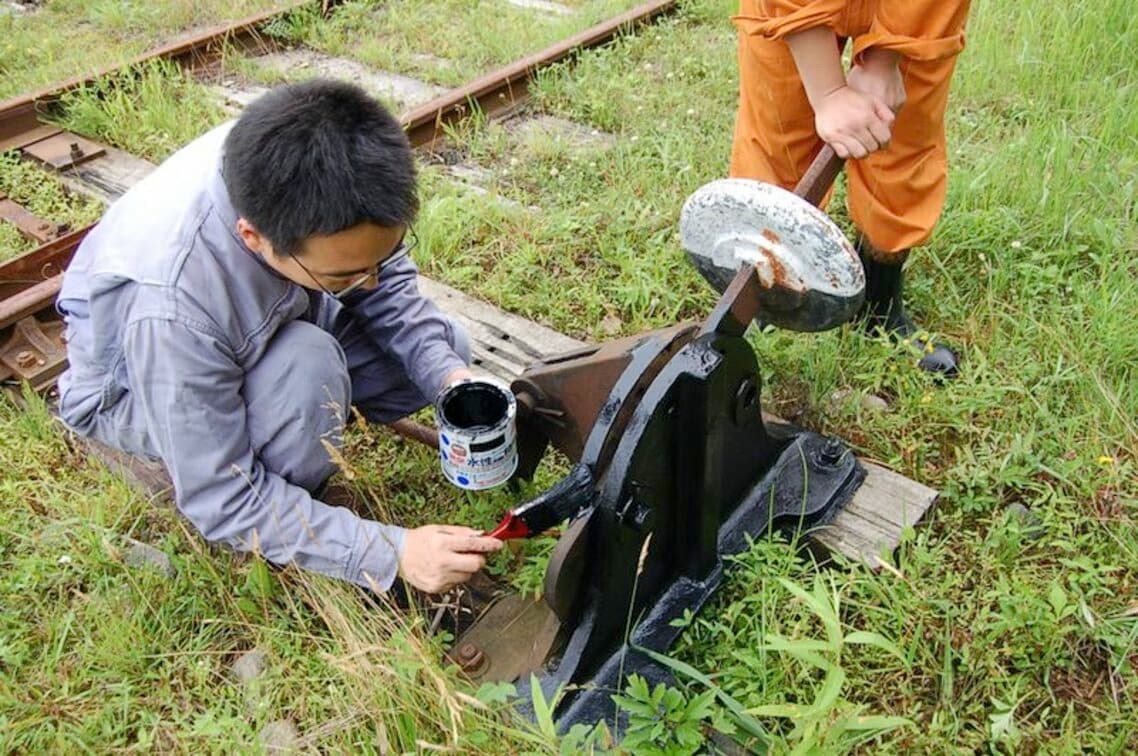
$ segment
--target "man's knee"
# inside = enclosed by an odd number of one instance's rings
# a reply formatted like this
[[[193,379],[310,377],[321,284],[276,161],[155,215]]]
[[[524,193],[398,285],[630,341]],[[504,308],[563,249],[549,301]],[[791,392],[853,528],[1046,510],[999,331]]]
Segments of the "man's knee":
[[[270,342],[264,354],[246,373],[245,392],[249,435],[255,452],[266,466],[296,485],[312,489],[335,470],[325,444],[339,447],[343,427],[351,402],[350,380],[343,350],[334,337],[313,324],[294,320],[282,327]]]
[[[451,345],[454,350],[468,366],[471,363],[472,355],[471,339],[468,331],[456,320],[452,318],[449,320],[451,340]]]

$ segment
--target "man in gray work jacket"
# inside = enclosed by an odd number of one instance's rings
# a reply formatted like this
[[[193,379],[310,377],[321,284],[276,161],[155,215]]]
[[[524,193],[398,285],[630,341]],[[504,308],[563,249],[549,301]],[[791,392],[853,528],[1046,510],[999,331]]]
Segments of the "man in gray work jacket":
[[[162,459],[172,476],[178,508],[207,539],[384,591],[397,576],[430,593],[463,581],[484,565],[484,554],[501,548],[501,542],[464,527],[432,525],[409,530],[368,520],[313,497],[335,469],[323,442],[337,444],[351,403],[371,421],[388,422],[426,405],[449,383],[468,376],[469,343],[463,331],[417,291],[411,224],[418,207],[413,156],[398,121],[360,89],[343,83],[319,80],[274,89],[249,107],[236,122],[213,130],[175,154],[114,204],[84,240],[65,275],[57,306],[65,318],[70,368],[60,379],[60,415],[75,431],[136,455]]]

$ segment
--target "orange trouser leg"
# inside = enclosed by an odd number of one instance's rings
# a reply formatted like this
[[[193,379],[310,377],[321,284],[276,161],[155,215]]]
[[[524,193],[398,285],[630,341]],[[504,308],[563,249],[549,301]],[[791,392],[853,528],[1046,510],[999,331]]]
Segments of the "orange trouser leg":
[[[890,145],[864,159],[847,162],[848,200],[850,215],[861,232],[877,250],[901,252],[928,240],[944,205],[947,172],[944,127],[944,114],[955,57],[937,61],[902,61],[908,100],[895,123]],[[740,95],[730,169],[730,176],[753,178],[792,189],[822,146],[814,128],[814,117],[788,46],[783,42],[740,34],[738,40]]]
[[[848,208],[853,222],[874,248],[883,252],[901,252],[928,240],[941,214],[945,200],[947,172],[944,117],[950,83],[956,57],[933,61],[902,60],[901,64],[908,100],[894,123],[890,145],[861,160],[849,161],[846,168],[848,188]]]
[[[792,189],[804,173],[822,145],[815,131],[814,116],[788,46],[783,42],[739,34],[738,45],[740,84],[740,99],[735,130],[730,171],[730,176],[756,179]]]

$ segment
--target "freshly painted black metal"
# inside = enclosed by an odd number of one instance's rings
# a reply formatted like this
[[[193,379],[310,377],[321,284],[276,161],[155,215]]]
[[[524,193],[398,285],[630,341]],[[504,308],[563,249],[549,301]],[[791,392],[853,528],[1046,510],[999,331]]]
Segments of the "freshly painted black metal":
[[[582,579],[572,581],[576,597],[556,597],[563,607],[570,606],[569,637],[559,657],[550,661],[539,681],[547,694],[564,689],[557,713],[561,727],[613,717],[611,697],[621,677],[635,672],[654,680],[667,678],[666,672],[625,644],[626,625],[631,607],[631,644],[664,652],[681,631],[670,623],[688,611],[697,612],[722,582],[726,557],[742,552],[752,540],[781,524],[797,531],[817,525],[852,496],[865,473],[841,442],[806,432],[768,428],[761,418],[759,374],[753,350],[743,337],[708,333],[688,342],[645,387],[628,374],[621,378],[610,402],[616,407],[632,399],[626,393],[644,391],[606,462],[586,528]],[[581,462],[595,469],[601,469],[600,450],[609,446],[596,441],[610,413],[602,413]]]
[[[577,463],[567,476],[543,493],[513,510],[513,514],[525,524],[531,534],[537,535],[559,524],[567,519],[573,518],[590,505],[595,496],[593,475],[585,463]]]
[[[707,267],[698,255],[692,261],[724,294],[701,326],[678,326],[606,346],[528,372],[512,384],[521,404],[529,408],[519,429],[523,476],[530,474],[550,441],[578,463],[574,476],[559,487],[574,494],[549,497],[581,507],[584,517],[573,524],[571,540],[556,551],[546,575],[547,601],[561,620],[565,643],[546,661],[538,680],[548,701],[561,691],[555,713],[561,728],[606,719],[618,731],[611,697],[627,674],[638,673],[653,682],[670,679],[670,674],[636,648],[665,652],[681,631],[673,621],[701,609],[722,582],[731,558],[777,526],[798,534],[823,522],[854,495],[866,472],[841,441],[790,427],[765,425],[760,409],[761,381],[754,352],[744,334],[761,310],[805,331],[834,325],[861,295],[836,297],[789,274],[784,260],[772,251],[767,257],[736,269]],[[796,192],[816,204],[842,165],[839,159],[822,154]],[[590,366],[603,364],[606,380],[591,383]],[[520,680],[520,699],[529,701],[528,680]],[[553,511],[546,499],[531,514]],[[839,277],[831,275],[831,288],[843,291]],[[569,396],[589,398],[571,405],[561,400]],[[614,383],[613,365],[625,365]],[[700,222],[719,222],[714,212]],[[593,473],[586,481],[578,472],[583,469]],[[582,445],[582,429],[590,429]]]

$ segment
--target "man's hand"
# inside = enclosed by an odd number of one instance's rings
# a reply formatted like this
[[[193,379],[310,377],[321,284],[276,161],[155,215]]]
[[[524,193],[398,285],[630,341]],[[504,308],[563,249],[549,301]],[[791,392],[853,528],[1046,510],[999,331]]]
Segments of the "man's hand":
[[[814,111],[816,133],[843,159],[862,158],[888,143],[894,114],[888,103],[877,95],[864,93],[848,84],[844,74],[835,32],[827,27],[814,27],[785,37],[789,46],[809,101]],[[875,60],[871,78],[882,76],[876,67],[889,59]]]
[[[847,84],[821,97],[814,106],[816,131],[821,139],[833,147],[838,156],[844,159],[861,159],[888,143],[892,124],[895,117],[893,112],[881,99],[861,93]]]
[[[502,548],[503,542],[497,539],[484,536],[481,531],[461,526],[428,525],[407,531],[399,561],[399,570],[402,577],[414,587],[428,593],[439,593],[468,580],[485,565],[485,554],[496,552]]]
[[[890,51],[871,48],[861,54],[861,62],[852,68],[847,78],[847,83],[849,87],[870,97],[878,99],[889,107],[894,114],[899,113],[906,101],[906,93],[903,77],[899,68],[900,54]]]
[[[440,391],[461,380],[474,377],[474,373],[469,368],[463,367],[451,371],[444,379]]]

